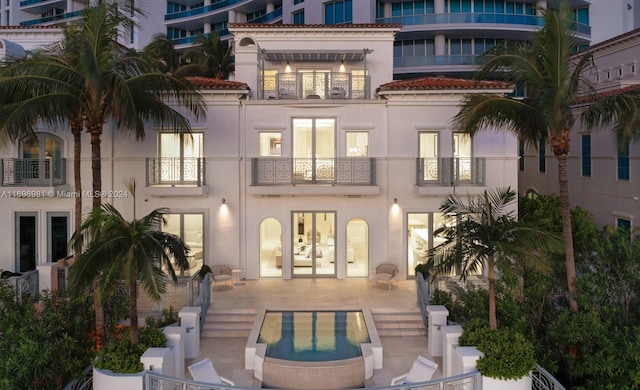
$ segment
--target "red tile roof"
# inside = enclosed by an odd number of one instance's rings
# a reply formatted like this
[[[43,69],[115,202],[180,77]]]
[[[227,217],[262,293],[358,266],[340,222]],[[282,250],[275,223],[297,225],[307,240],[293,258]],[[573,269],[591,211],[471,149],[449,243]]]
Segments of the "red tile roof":
[[[384,84],[377,88],[377,91],[390,91],[413,90],[448,90],[493,89],[512,89],[514,84],[500,81],[482,81],[463,79],[459,79],[443,77],[426,77],[412,79],[395,81]]]
[[[276,24],[254,23],[229,23],[228,28],[254,28],[259,29],[286,29],[284,28],[293,29],[327,29],[338,28],[361,29],[378,29],[401,28],[402,24],[380,24],[376,23],[346,24],[335,24],[331,25],[319,24]]]
[[[198,88],[208,89],[223,90],[248,90],[249,88],[247,84],[243,82],[216,79],[199,76],[189,76],[184,78],[189,81]]]
[[[635,91],[640,90],[640,83],[631,85],[621,88],[598,93],[594,95],[581,97],[574,100],[573,103],[576,104],[582,104],[587,103],[603,98],[610,96],[619,95],[621,94]]]

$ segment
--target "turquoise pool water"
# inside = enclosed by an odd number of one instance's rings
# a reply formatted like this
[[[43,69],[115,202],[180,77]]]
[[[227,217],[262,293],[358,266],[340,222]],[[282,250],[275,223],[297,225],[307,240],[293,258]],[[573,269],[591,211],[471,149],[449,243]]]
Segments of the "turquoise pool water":
[[[362,311],[267,311],[258,338],[258,343],[267,343],[266,356],[285,360],[314,362],[315,361],[328,361],[354,358],[362,355],[360,344],[370,342],[369,336]]]

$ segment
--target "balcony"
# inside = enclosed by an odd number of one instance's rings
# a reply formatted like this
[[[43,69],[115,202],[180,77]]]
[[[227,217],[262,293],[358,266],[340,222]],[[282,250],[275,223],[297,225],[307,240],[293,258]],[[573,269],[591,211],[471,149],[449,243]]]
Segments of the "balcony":
[[[30,26],[44,24],[58,21],[67,19],[78,18],[82,15],[82,11],[75,11],[67,13],[60,14],[42,18],[20,22],[20,26]]]
[[[207,192],[207,188],[205,182],[205,158],[181,158],[157,157],[157,158],[146,158],[146,171],[147,175],[146,180],[147,185],[145,191],[149,195],[162,197],[165,196],[204,196]]]
[[[349,195],[372,196],[379,192],[376,182],[376,162],[374,158],[354,158],[350,157],[336,158],[283,158],[261,157],[251,159],[251,193],[258,195],[296,194],[301,195]],[[297,187],[293,192],[292,187]]]
[[[0,160],[0,167],[3,173],[2,182],[2,186],[42,187],[51,187],[66,184],[66,159],[54,159],[50,158],[40,159],[26,158],[20,159],[7,158]]]
[[[476,67],[481,65],[486,61],[481,55],[430,55],[428,56],[421,56],[399,57],[394,57],[394,68],[417,67],[444,66],[463,66],[468,65]]]
[[[403,25],[431,25],[454,24],[500,24],[530,26],[541,27],[543,24],[543,17],[534,15],[514,14],[488,13],[444,13],[442,14],[428,14],[380,18],[376,19],[376,23],[398,23]]]
[[[205,6],[194,8],[184,11],[167,14],[164,17],[165,21],[191,17],[210,13],[213,11],[228,7],[237,3],[245,2],[247,0],[225,0],[221,1],[217,1],[212,4]]]
[[[423,187],[454,187],[475,186],[477,187],[485,185],[485,158],[476,158],[471,157],[467,158],[418,158],[416,161],[416,174],[417,172],[416,184],[419,189]],[[419,194],[432,194],[431,190],[419,190]],[[451,192],[451,188],[445,188],[446,193]]]
[[[277,19],[280,19],[282,16],[282,8],[280,7],[273,11],[257,18],[250,20],[246,21],[249,23],[268,23],[273,22]]]
[[[369,81],[367,76],[341,72],[298,72],[296,73],[278,73],[272,76],[263,78],[263,99],[335,99],[366,99],[369,95]]]
[[[171,40],[175,46],[182,45],[193,44],[198,36],[199,35],[194,35],[190,36],[177,38],[172,38]],[[224,40],[225,38],[226,37],[230,35],[230,33],[228,29],[225,29],[221,30],[217,30],[217,32],[220,38]],[[209,33],[205,34],[204,35],[208,37],[211,34]]]

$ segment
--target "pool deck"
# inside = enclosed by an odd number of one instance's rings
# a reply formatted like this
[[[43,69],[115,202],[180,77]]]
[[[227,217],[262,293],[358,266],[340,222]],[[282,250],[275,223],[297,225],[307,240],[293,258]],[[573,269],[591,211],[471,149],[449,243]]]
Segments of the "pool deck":
[[[265,279],[244,281],[244,285],[231,287],[219,287],[218,291],[213,292],[211,310],[225,309],[282,310],[294,310],[299,309],[314,310],[416,308],[415,280],[400,281],[389,290],[386,285],[373,286],[369,279],[355,279],[343,280],[318,278],[309,279],[275,280]],[[243,338],[201,338],[200,353],[195,359],[187,359],[186,366],[205,357],[211,358],[219,374],[234,381],[238,387],[259,387],[260,383],[253,378],[253,371],[244,369],[244,350],[247,340]],[[383,369],[374,371],[374,377],[366,382],[366,387],[388,386],[392,378],[407,372],[418,354],[441,363],[439,358],[433,359],[428,353],[426,336],[401,336],[397,337],[380,337],[383,348]],[[434,379],[442,377],[439,369],[434,375]],[[186,377],[191,378],[187,372]]]

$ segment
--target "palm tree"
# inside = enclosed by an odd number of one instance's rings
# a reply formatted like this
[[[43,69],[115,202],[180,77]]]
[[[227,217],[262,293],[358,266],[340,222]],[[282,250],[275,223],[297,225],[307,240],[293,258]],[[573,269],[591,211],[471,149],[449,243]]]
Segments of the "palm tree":
[[[181,72],[194,76],[196,75],[219,79],[227,79],[231,73],[236,69],[233,61],[231,48],[227,42],[221,41],[217,31],[214,31],[207,35],[199,34],[194,41],[194,48],[185,52],[185,58],[189,59],[192,63],[185,65]]]
[[[592,56],[588,52],[571,57],[576,46],[570,9],[564,1],[558,10],[545,10],[543,29],[535,34],[532,43],[510,44],[490,52],[487,61],[480,70],[478,77],[497,76],[506,78],[526,87],[528,97],[521,99],[485,94],[470,95],[464,98],[460,111],[454,118],[454,126],[459,130],[468,132],[472,135],[480,131],[490,129],[504,129],[513,133],[531,145],[535,145],[541,139],[545,139],[558,162],[558,175],[562,220],[562,227],[565,251],[565,265],[571,311],[577,312],[578,306],[575,297],[575,287],[576,271],[571,224],[569,193],[567,173],[567,159],[570,148],[570,131],[579,116],[587,129],[596,124],[604,126],[618,121],[618,128],[627,135],[631,133],[631,122],[638,122],[638,95],[621,94],[595,99],[595,92],[588,79],[588,71],[593,65]],[[577,114],[574,107],[582,99],[581,113]]]
[[[143,49],[142,53],[149,62],[154,65],[154,67],[157,71],[174,75],[181,75],[181,66],[185,65],[181,59],[180,53],[176,50],[172,41],[164,34],[158,34],[153,36],[152,41]]]
[[[495,289],[496,271],[505,272],[517,266],[526,266],[545,273],[549,268],[547,253],[554,249],[554,245],[561,243],[553,234],[545,231],[534,225],[517,221],[513,208],[516,198],[515,192],[509,188],[499,188],[483,194],[476,199],[470,197],[466,203],[457,195],[449,195],[440,207],[447,226],[433,232],[446,240],[441,244],[429,250],[428,271],[431,277],[458,272],[463,280],[469,276],[480,272],[486,265],[489,297],[489,325],[492,330],[497,328]]]
[[[136,344],[139,338],[137,303],[137,286],[139,282],[151,298],[158,300],[165,291],[168,280],[167,274],[175,282],[177,278],[174,268],[174,263],[181,272],[188,268],[188,248],[182,239],[178,236],[158,230],[164,220],[163,216],[169,211],[164,208],[156,209],[140,219],[135,218],[135,182],[127,186],[134,202],[134,219],[128,222],[117,209],[109,204],[104,204],[93,210],[72,237],[71,245],[78,243],[88,247],[70,268],[69,281],[72,288],[81,289],[91,285],[94,279],[98,279],[98,287],[101,296],[108,297],[114,292],[119,283],[123,281],[128,288],[131,343]]]

